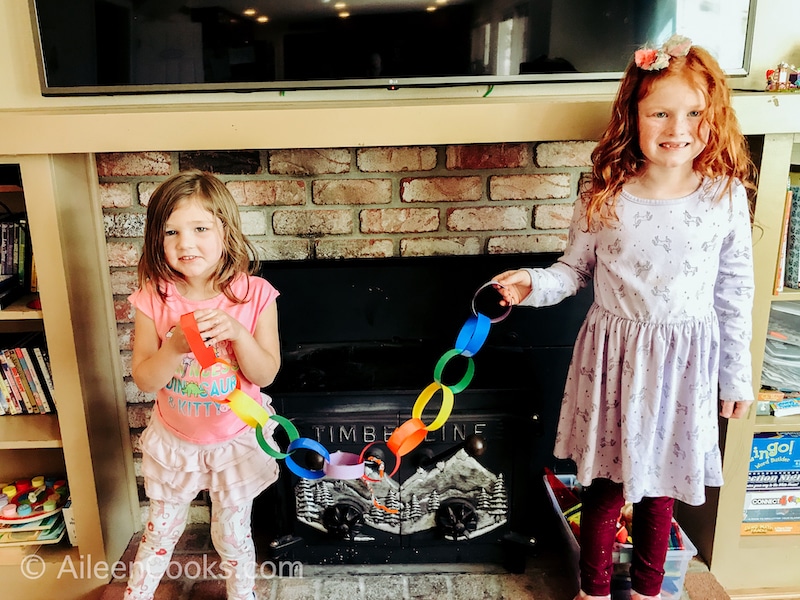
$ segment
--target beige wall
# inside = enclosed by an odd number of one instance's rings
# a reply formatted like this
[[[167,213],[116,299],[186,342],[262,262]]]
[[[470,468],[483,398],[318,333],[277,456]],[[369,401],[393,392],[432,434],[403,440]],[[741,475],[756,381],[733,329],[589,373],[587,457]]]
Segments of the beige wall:
[[[278,107],[296,102],[329,101],[348,103],[353,101],[378,100],[391,103],[399,100],[418,99],[482,98],[486,86],[467,87],[433,90],[401,90],[394,92],[382,90],[367,90],[287,92],[284,97],[275,92],[256,92],[242,95],[229,93],[183,95],[179,94],[73,98],[43,98],[40,93],[28,0],[3,0],[0,6],[0,109],[62,108],[67,107],[101,107],[221,104],[268,103]],[[800,44],[796,25],[800,20],[800,2],[796,0],[758,0],[755,36],[751,73],[747,79],[737,78],[733,83],[736,88],[756,90],[762,89],[763,72],[782,60],[800,64]],[[522,86],[497,86],[492,93],[493,97],[523,98],[533,96],[560,94],[613,94],[616,84],[604,83],[539,84]]]

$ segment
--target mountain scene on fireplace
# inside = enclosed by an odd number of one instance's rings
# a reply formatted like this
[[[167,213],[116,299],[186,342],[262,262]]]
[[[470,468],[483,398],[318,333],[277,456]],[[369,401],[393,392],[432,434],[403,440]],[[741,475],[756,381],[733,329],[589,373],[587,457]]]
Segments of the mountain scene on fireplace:
[[[508,497],[503,474],[496,475],[484,467],[462,448],[454,456],[427,469],[421,467],[401,484],[387,475],[368,486],[363,480],[321,481],[300,480],[295,487],[298,520],[319,530],[357,542],[375,541],[375,537],[369,533],[370,528],[396,534],[412,534],[431,529],[442,529],[445,539],[476,538],[506,524],[508,514]],[[447,528],[447,521],[461,525]]]

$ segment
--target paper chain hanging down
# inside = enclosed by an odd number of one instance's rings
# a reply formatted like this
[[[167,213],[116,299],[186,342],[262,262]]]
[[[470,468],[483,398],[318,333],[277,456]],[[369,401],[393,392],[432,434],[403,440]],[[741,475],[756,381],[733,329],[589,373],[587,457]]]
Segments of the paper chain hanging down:
[[[365,456],[369,448],[378,442],[371,442],[358,454],[339,451],[331,453],[318,441],[300,436],[298,431],[290,420],[277,414],[271,414],[255,400],[240,389],[240,380],[236,374],[236,388],[225,399],[211,398],[217,402],[226,404],[242,421],[254,428],[258,443],[265,453],[274,458],[284,460],[287,467],[299,477],[313,480],[325,477],[332,479],[363,479],[367,482],[377,482],[384,474],[384,466],[381,460]],[[447,422],[454,405],[454,396],[468,388],[474,374],[474,362],[472,357],[480,350],[488,336],[490,325],[506,318],[512,309],[510,305],[502,315],[492,319],[476,311],[475,300],[480,292],[489,286],[502,286],[491,280],[476,291],[472,301],[472,313],[458,334],[454,348],[444,353],[434,368],[433,382],[420,393],[412,409],[412,417],[396,428],[385,443],[395,458],[395,464],[389,476],[394,475],[399,468],[402,457],[421,444],[429,432],[439,429]],[[204,370],[216,363],[231,365],[216,356],[214,349],[205,346],[192,313],[187,313],[180,318],[181,327],[193,353]],[[289,444],[285,453],[275,450],[264,437],[263,429],[270,419],[283,427],[288,436]],[[461,380],[449,386],[442,382],[442,374],[448,362],[459,355],[467,358],[467,369]],[[324,458],[324,466],[317,470],[306,469],[297,464],[292,455],[298,449],[312,450]],[[442,391],[441,406],[435,419],[427,425],[421,419],[423,411],[438,390]],[[369,462],[377,464],[378,480],[366,475],[366,466]]]

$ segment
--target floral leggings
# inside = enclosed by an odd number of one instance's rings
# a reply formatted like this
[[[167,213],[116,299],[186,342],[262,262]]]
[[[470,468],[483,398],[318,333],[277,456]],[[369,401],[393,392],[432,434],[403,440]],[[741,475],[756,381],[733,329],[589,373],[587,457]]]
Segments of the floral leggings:
[[[136,555],[123,600],[152,600],[160,581],[170,565],[174,548],[185,528],[190,503],[173,503],[151,499],[149,518]],[[220,569],[226,581],[227,600],[254,600],[255,550],[251,534],[251,503],[238,507],[219,507],[212,504],[211,535],[213,544],[221,560]]]
[[[616,524],[624,501],[622,484],[606,479],[595,479],[582,496],[580,536],[581,540],[580,568],[581,574],[581,589],[589,595],[604,596],[610,593],[613,564],[612,550],[616,532]],[[634,504],[633,529],[634,544],[630,572],[632,589],[641,594],[655,596],[660,592],[665,572],[664,567],[670,536],[674,499],[667,497],[647,497]]]

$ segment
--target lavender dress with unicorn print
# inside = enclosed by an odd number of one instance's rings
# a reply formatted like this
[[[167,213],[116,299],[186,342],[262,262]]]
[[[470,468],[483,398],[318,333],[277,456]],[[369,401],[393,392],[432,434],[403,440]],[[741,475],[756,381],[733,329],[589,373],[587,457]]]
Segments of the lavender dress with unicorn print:
[[[753,398],[750,351],[753,273],[749,208],[745,190],[739,182],[733,182],[732,192],[718,199],[725,181],[706,179],[692,195],[674,200],[646,200],[622,192],[617,203],[618,223],[587,233],[584,202],[577,202],[570,230],[570,242],[564,255],[548,269],[529,269],[534,289],[522,305],[548,307],[575,293],[593,277],[595,300],[577,337],[563,397],[554,455],[576,461],[578,480],[585,485],[600,477],[623,483],[625,499],[635,503],[643,497],[669,496],[696,506],[705,502],[705,486],[720,486],[723,482],[718,437],[718,399],[745,400]]]

